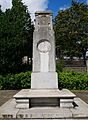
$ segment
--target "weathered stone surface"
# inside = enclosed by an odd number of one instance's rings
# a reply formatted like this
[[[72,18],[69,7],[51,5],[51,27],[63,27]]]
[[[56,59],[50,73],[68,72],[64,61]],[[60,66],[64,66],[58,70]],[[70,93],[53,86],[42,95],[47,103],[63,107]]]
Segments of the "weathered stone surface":
[[[14,97],[16,100],[17,105],[16,108],[26,108],[38,106],[36,107],[41,106],[43,107],[44,106],[51,106],[66,107],[64,108],[69,107],[74,107],[72,103],[74,102],[74,98],[76,97],[73,93],[66,89],[61,90],[57,89],[24,89],[22,90],[15,95]]]
[[[58,88],[58,79],[56,71],[55,58],[55,45],[54,34],[52,20],[52,13],[49,11],[45,11],[47,12],[39,11],[41,12],[36,12],[35,15],[36,17],[35,28],[33,36],[33,65],[32,69],[33,67],[31,78],[31,88],[33,89],[46,88],[44,89],[51,88]]]
[[[52,20],[52,13],[48,11],[44,12],[40,11],[40,12],[35,13],[36,17],[35,28],[33,38],[33,72],[41,72],[40,67],[41,69],[41,63],[40,54],[38,50],[38,46],[41,40],[42,41],[48,41],[51,45],[51,50],[49,52],[49,57],[48,68],[49,66],[48,71],[50,72],[54,72],[56,71],[55,60],[55,44],[54,35]]]
[[[15,108],[16,103],[14,99],[12,101],[12,99],[10,100],[1,107],[0,108],[0,119],[3,120],[4,117],[4,120],[19,120],[17,119],[22,120],[24,119],[27,120],[25,119],[29,120],[34,119],[32,120],[36,119],[34,120],[38,119],[39,120],[44,119],[48,120],[47,119],[57,120],[55,119],[60,120],[60,119],[63,120],[88,120],[88,104],[87,104],[78,98],[75,98],[75,101],[78,105],[78,107],[74,108],[68,108],[52,107],[35,107],[28,109],[19,109]]]
[[[28,118],[37,119],[49,119],[47,118],[51,119],[54,118],[52,119],[61,118],[71,118],[72,116],[72,114],[69,109],[63,108],[65,109],[59,108],[53,108],[49,107],[51,108],[48,107],[44,108],[34,108],[27,110],[26,109],[26,113],[24,110],[20,110],[18,113],[18,116],[20,114],[24,114],[24,119],[27,113],[28,117]]]
[[[8,119],[12,118],[16,118],[17,112],[18,114],[19,109],[14,108],[16,107],[16,104],[15,99],[10,99],[10,100],[5,103],[5,104],[0,107],[0,118],[10,118]]]
[[[46,97],[54,98],[52,97],[56,98],[54,97],[58,98],[56,97],[61,98],[73,98],[77,96],[70,91],[66,89],[58,90],[60,89],[24,89],[22,90],[12,97],[17,98],[46,98],[44,97],[48,98]]]
[[[64,108],[68,108],[66,107],[70,108],[74,107],[72,103],[74,102],[74,99],[68,98],[70,99],[65,98],[67,99],[60,99],[60,107]]]
[[[75,98],[75,101],[78,106],[79,107],[77,107],[74,109],[70,109],[74,118],[80,118],[85,117],[86,118],[87,117],[88,119],[88,104],[87,104],[83,101],[81,99],[77,98],[76,100]]]
[[[32,73],[31,78],[32,79],[31,84],[31,88],[34,89],[46,89],[53,88],[51,89],[58,88],[58,78],[57,80],[58,77],[56,72],[41,72],[37,73]]]

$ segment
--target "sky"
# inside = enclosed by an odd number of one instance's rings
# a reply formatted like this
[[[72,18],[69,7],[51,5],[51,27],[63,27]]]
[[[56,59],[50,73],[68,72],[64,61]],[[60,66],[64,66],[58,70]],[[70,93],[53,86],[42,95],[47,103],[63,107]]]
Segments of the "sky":
[[[28,10],[30,11],[32,20],[34,20],[35,16],[34,13],[37,11],[51,10],[53,13],[54,18],[57,14],[59,10],[65,10],[65,9],[70,7],[71,5],[71,1],[73,0],[22,0],[23,3],[27,6],[28,6]],[[5,10],[12,7],[12,0],[0,0],[0,3],[2,11],[6,11]],[[87,3],[88,5],[88,0],[76,0],[79,2],[83,3]]]

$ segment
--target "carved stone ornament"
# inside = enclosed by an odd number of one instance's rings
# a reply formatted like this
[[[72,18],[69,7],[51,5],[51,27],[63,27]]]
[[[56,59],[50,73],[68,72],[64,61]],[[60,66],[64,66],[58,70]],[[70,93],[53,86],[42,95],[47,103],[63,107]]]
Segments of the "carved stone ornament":
[[[49,52],[51,49],[51,45],[49,41],[47,40],[41,40],[40,42],[39,40],[37,47],[40,52],[45,53]]]

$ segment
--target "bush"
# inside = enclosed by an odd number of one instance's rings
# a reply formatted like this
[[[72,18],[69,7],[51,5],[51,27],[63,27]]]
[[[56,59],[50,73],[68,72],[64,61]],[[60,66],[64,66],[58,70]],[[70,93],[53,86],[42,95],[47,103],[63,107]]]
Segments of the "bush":
[[[64,88],[66,88],[72,90],[88,90],[88,74],[79,73],[73,72],[60,72],[59,75],[59,87]]]
[[[4,76],[0,76],[0,89],[6,90],[7,89],[11,90],[12,89],[16,89],[14,90],[26,88],[30,88],[31,84],[31,72],[24,72],[26,73],[21,72],[23,73],[13,75],[9,74],[9,75],[2,77]]]
[[[59,88],[66,88],[72,90],[88,90],[88,74],[79,73],[73,72],[58,72],[58,76],[59,80],[58,79],[59,83]],[[0,89],[5,89],[3,90],[9,89],[9,90],[13,89],[17,90],[15,89],[23,89],[27,88],[26,89],[31,87],[31,72],[24,72],[26,73],[21,72],[23,73],[12,75],[11,74],[4,76],[0,75]]]

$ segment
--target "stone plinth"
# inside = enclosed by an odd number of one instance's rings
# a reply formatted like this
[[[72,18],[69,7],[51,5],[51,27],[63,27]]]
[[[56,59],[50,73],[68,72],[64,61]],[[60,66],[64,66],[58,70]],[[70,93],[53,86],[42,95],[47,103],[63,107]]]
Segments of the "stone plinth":
[[[50,119],[55,120],[88,120],[88,104],[84,103],[81,99],[77,98],[74,98],[74,102],[78,105],[78,107],[72,108],[68,108],[52,107],[35,107],[28,109],[17,109],[16,107],[16,103],[15,99],[12,99],[10,100],[0,107],[0,120],[25,120],[23,119],[28,120],[44,120],[42,119],[47,120],[52,120]]]
[[[42,73],[38,72],[40,73],[32,73],[31,76],[32,81],[31,82],[31,88],[34,89],[48,89],[52,88],[53,89],[58,88],[58,78],[57,80],[58,77],[56,72],[40,72]]]
[[[73,93],[66,89],[61,90],[61,91],[57,89],[24,89],[22,90],[15,95],[14,97],[16,100],[16,104],[17,102],[16,108],[26,108],[37,107],[41,106],[42,107],[46,106],[55,107],[66,107],[64,108],[70,107],[74,107],[73,102],[74,102],[74,98],[76,97]]]

